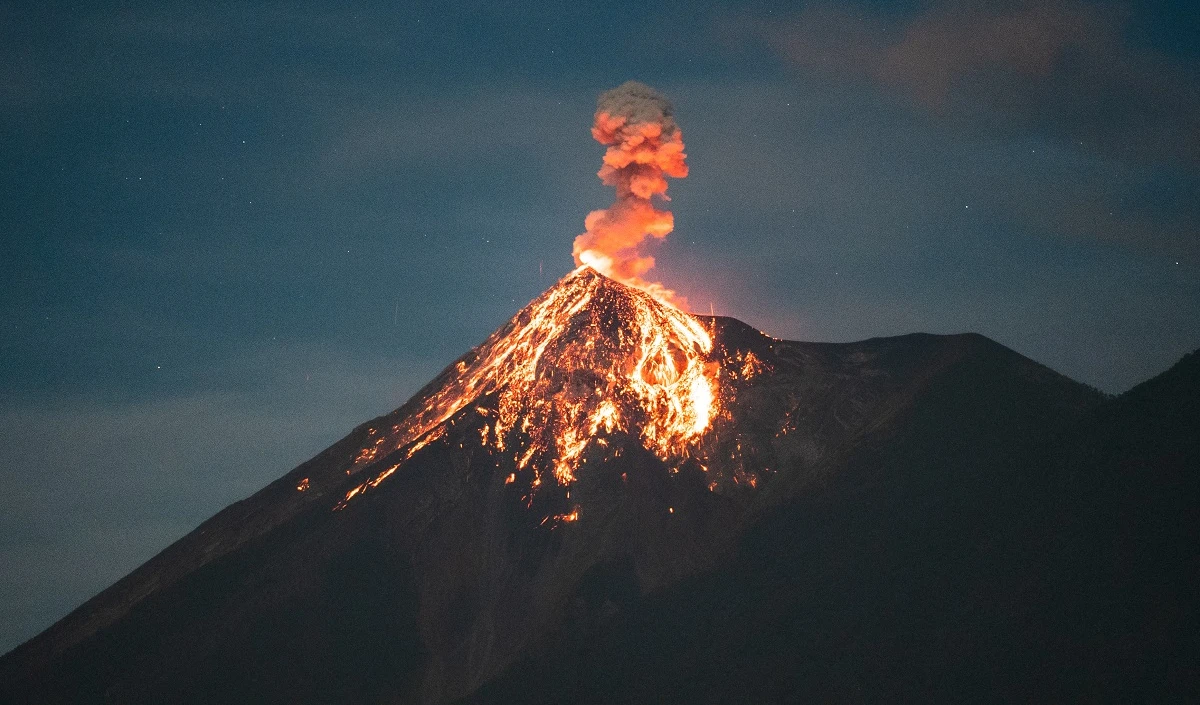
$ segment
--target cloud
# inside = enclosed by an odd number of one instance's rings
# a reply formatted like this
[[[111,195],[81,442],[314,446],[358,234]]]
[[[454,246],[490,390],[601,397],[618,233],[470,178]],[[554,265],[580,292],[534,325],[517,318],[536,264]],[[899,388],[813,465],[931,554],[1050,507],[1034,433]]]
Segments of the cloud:
[[[1048,80],[1063,64],[1069,52],[1089,62],[1109,63],[1120,51],[1116,25],[1107,14],[1093,6],[1060,0],[1019,6],[1003,10],[967,5],[945,5],[905,26],[901,40],[888,46],[877,69],[879,78],[888,84],[910,93],[923,103],[935,109],[944,109],[952,90],[961,82],[994,74],[999,83],[984,89],[999,91],[1021,90],[1021,86]],[[1004,80],[1009,77],[1023,79],[1014,85]]]
[[[838,82],[863,82],[904,100],[933,115],[993,134],[1015,131],[1051,134],[1124,159],[1139,161],[1166,159],[1194,163],[1200,160],[1200,77],[1195,67],[1125,39],[1129,14],[1116,7],[1071,0],[927,4],[916,16],[898,17],[849,3],[812,4],[783,22],[744,17],[727,22],[724,29],[730,36],[758,40],[803,75]]]

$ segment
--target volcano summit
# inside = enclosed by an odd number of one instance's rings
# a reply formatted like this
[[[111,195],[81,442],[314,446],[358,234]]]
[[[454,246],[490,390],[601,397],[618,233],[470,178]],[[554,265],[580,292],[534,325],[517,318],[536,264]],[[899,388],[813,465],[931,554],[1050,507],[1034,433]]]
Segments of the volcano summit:
[[[396,463],[349,492],[345,501],[380,483],[418,450],[447,432],[447,423],[469,407],[486,419],[480,430],[482,445],[498,452],[511,451],[516,470],[509,479],[537,491],[551,466],[555,481],[565,487],[575,480],[575,467],[592,439],[606,447],[609,435],[618,432],[639,436],[645,449],[674,464],[689,456],[717,412],[714,398],[719,385],[719,366],[711,361],[712,338],[697,319],[658,302],[645,293],[613,282],[584,265],[544,294],[419,394],[422,405],[384,431],[372,430],[374,445],[364,449],[358,461],[371,464],[383,450],[404,451]]]
[[[583,265],[560,281],[392,413],[373,420],[251,497],[229,507],[0,662],[0,700],[7,702],[771,702],[805,700],[1073,699],[1097,694],[1152,700],[1183,688],[1197,611],[1186,595],[1196,576],[1183,557],[1196,524],[1184,498],[1196,496],[1198,365],[1194,354],[1158,379],[1111,400],[979,335],[914,335],[835,345],[775,340],[734,319],[689,315]]]

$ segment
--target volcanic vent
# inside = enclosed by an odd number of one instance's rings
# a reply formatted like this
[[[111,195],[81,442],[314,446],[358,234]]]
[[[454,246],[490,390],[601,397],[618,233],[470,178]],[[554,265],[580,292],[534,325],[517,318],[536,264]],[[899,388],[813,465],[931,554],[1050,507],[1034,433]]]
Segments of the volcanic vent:
[[[366,478],[348,491],[335,510],[383,483],[417,452],[467,420],[478,422],[479,443],[512,464],[505,483],[529,488],[528,505],[549,482],[566,489],[575,479],[590,446],[620,454],[621,447],[609,444],[614,435],[633,440],[673,468],[699,455],[700,441],[719,410],[720,371],[710,332],[694,317],[662,303],[646,293],[606,278],[585,265],[570,273],[472,351],[453,364],[398,413],[390,426],[370,429],[371,440],[356,457],[347,474],[363,474]],[[575,508],[559,517],[573,521],[579,514]]]

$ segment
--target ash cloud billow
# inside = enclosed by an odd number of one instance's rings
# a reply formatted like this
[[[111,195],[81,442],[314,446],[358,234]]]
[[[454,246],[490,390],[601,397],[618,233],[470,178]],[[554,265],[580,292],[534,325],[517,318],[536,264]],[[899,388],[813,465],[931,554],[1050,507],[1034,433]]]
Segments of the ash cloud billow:
[[[592,131],[593,138],[607,147],[598,175],[605,184],[616,188],[616,201],[609,208],[590,212],[585,221],[586,232],[575,238],[573,252],[576,264],[586,264],[607,276],[649,292],[660,300],[682,308],[687,302],[660,284],[644,279],[643,275],[655,265],[655,259],[641,250],[648,239],[662,239],[673,230],[673,216],[670,211],[657,209],[651,200],[656,196],[667,201],[667,177],[682,178],[688,174],[681,132],[675,122],[671,103],[653,88],[635,81],[629,81],[599,96]]]

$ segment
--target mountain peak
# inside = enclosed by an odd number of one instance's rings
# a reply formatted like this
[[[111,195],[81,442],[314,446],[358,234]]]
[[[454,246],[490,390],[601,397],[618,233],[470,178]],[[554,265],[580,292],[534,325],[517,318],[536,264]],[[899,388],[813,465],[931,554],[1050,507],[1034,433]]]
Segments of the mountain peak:
[[[369,477],[349,491],[337,509],[386,480],[417,452],[445,434],[454,418],[469,408],[486,420],[479,431],[483,445],[502,455],[509,454],[516,467],[508,482],[526,481],[535,492],[548,480],[563,486],[572,483],[583,451],[593,442],[607,447],[610,434],[621,433],[638,438],[642,446],[669,464],[687,457],[718,411],[719,365],[711,360],[713,338],[699,320],[638,290],[610,279],[583,265],[552,286],[480,345],[448,368],[388,428],[374,429],[349,474],[369,469]]]
[[[944,538],[988,535],[963,520],[997,508],[992,489],[1040,487],[1010,462],[1013,444],[1034,448],[1089,413],[1102,398],[1006,349],[977,337],[916,335],[837,344],[777,340],[731,318],[691,316],[583,266],[567,275],[392,413],[374,419],[252,496],[227,508],[33,640],[0,660],[0,689],[6,702],[165,702],[514,702],[703,700],[711,684],[691,674],[723,673],[730,654],[748,654],[737,672],[797,673],[794,662],[773,660],[813,634],[841,634],[845,624],[879,623],[909,613],[893,606],[920,587],[959,584],[938,573],[930,583],[914,582],[914,555],[943,555]],[[572,691],[576,685],[634,683],[620,668],[636,661],[651,678],[645,696]],[[746,625],[819,625],[819,630],[763,641],[765,651],[745,651]],[[728,700],[779,699],[733,678]],[[907,621],[882,634],[864,630],[861,643],[895,644],[890,635],[917,633]],[[668,595],[667,622],[652,606]],[[839,613],[825,609],[844,597],[852,606]],[[978,615],[999,601],[985,592]],[[684,683],[660,680],[671,672],[689,675]],[[1022,592],[1006,582],[996,597]],[[930,621],[946,615],[940,598]],[[864,604],[882,610],[859,619]],[[842,642],[814,646],[836,653]],[[808,598],[829,579],[829,592]]]

